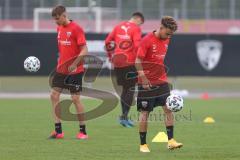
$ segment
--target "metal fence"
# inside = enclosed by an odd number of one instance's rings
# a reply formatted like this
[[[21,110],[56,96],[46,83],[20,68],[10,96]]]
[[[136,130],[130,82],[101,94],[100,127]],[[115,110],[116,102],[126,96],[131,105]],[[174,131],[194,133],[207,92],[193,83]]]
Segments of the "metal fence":
[[[106,7],[115,8],[118,14],[118,19],[124,19],[128,18],[131,13],[135,11],[139,11],[143,12],[148,19],[158,19],[164,15],[170,15],[176,17],[174,18],[183,19],[240,19],[240,0],[0,0],[0,18],[4,20],[13,19],[33,19],[33,12],[34,8],[43,7],[52,7],[58,4],[62,4],[68,7],[89,7],[93,6],[100,7]]]

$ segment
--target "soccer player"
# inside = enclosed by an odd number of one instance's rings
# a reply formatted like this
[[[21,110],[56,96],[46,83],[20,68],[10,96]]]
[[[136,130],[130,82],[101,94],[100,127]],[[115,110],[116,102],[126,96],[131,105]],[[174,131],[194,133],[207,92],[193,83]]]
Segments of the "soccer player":
[[[67,17],[66,7],[59,5],[52,9],[52,16],[58,26],[57,29],[58,36],[57,37],[58,44],[59,54],[58,62],[56,72],[52,79],[52,85],[51,98],[53,109],[53,114],[55,122],[55,130],[49,138],[54,138],[59,139],[64,137],[62,130],[61,122],[58,116],[60,113],[59,105],[60,95],[63,90],[66,89],[71,92],[71,97],[72,101],[75,106],[77,113],[84,113],[84,108],[80,100],[80,93],[82,89],[82,79],[84,70],[83,65],[83,57],[87,54],[88,50],[86,44],[85,35],[83,30],[77,23]],[[75,138],[79,139],[87,139],[88,137],[84,120],[84,116],[78,116],[80,130]]]
[[[157,30],[147,34],[142,40],[139,46],[137,54],[136,63],[136,67],[138,71],[138,82],[139,86],[138,90],[137,107],[138,111],[140,112],[139,121],[140,147],[140,152],[150,152],[146,140],[148,120],[149,113],[157,106],[162,106],[164,112],[166,117],[165,122],[168,138],[168,149],[172,149],[179,148],[184,144],[176,142],[173,138],[173,130],[174,120],[173,113],[167,109],[166,104],[166,99],[170,94],[170,90],[169,85],[167,81],[167,76],[164,64],[164,59],[167,52],[168,46],[170,39],[173,34],[177,29],[177,23],[171,16],[166,16],[161,19],[161,25]]]
[[[141,38],[141,32],[140,25],[144,23],[144,18],[143,14],[139,12],[134,12],[129,21],[124,21],[115,26],[111,33],[109,33],[105,41],[105,45],[106,47],[108,56],[114,67],[114,72],[117,80],[117,84],[121,87],[121,100],[122,114],[119,119],[119,121],[122,126],[130,128],[134,126],[134,123],[128,118],[128,114],[133,101],[134,91],[135,85],[137,81],[136,71],[135,64],[137,48],[139,45]]]

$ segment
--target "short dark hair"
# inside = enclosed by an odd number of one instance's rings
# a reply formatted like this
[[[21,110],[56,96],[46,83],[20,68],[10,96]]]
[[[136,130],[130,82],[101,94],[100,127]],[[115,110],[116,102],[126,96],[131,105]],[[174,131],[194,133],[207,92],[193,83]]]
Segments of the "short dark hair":
[[[132,17],[137,17],[141,18],[142,22],[144,22],[144,15],[140,12],[134,12],[132,15]]]
[[[54,17],[62,15],[62,13],[66,12],[66,10],[65,6],[61,5],[57,5],[57,6],[53,8],[52,13],[52,17]]]
[[[165,16],[161,19],[161,23],[164,27],[168,28],[174,32],[178,29],[178,26],[176,21],[173,17],[169,16]]]

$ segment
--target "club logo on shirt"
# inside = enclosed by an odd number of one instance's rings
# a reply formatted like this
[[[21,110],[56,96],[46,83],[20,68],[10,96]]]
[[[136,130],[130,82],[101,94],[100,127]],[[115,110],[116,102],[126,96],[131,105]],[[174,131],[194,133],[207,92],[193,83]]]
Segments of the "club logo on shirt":
[[[152,46],[152,52],[157,52],[157,46],[158,45],[154,44]]]
[[[156,44],[152,44],[152,51],[153,53],[151,57],[154,59],[157,59],[162,61],[165,57],[165,53],[166,55],[165,51],[164,53],[160,53],[162,52],[158,51],[157,46]]]
[[[148,104],[148,101],[142,101],[141,103],[143,108],[146,108]]]
[[[82,86],[78,85],[75,85],[77,91],[81,89],[79,88]]]
[[[70,32],[66,32],[67,36],[67,38],[71,38],[70,37],[72,33]]]
[[[72,32],[68,31],[70,32],[63,33],[67,36],[65,37],[61,37],[60,31],[59,30],[58,37],[58,41],[61,45],[66,46],[71,46],[71,41],[69,39],[71,36]],[[61,40],[64,38],[66,40]]]
[[[214,40],[203,40],[198,42],[197,41],[196,47],[197,51],[198,59],[201,65],[205,70],[210,71],[214,69],[216,67],[220,60],[222,52],[222,43],[220,41]]]

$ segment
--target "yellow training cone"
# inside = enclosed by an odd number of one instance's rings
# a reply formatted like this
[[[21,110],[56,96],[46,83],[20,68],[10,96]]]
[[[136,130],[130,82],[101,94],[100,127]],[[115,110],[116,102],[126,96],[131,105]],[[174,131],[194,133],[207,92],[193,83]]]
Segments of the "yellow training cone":
[[[211,117],[207,117],[204,119],[204,123],[215,123],[215,120]]]
[[[168,137],[165,132],[160,132],[153,138],[152,142],[168,142]]]

